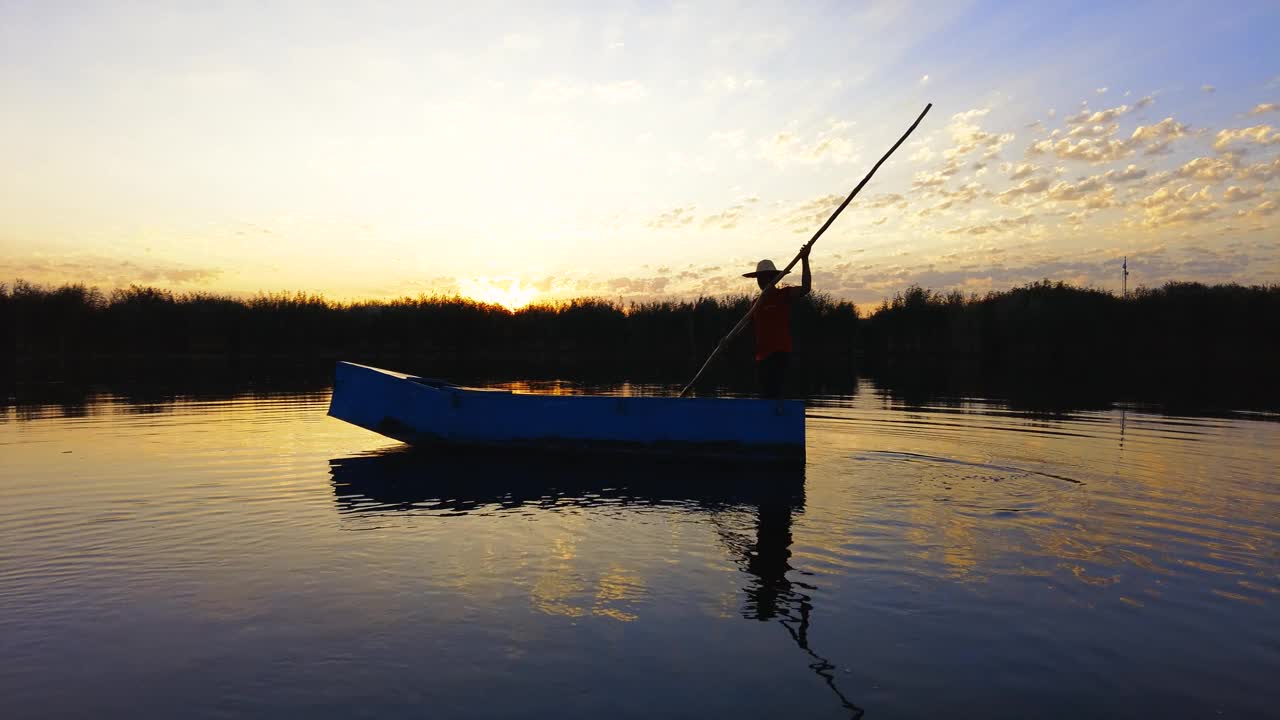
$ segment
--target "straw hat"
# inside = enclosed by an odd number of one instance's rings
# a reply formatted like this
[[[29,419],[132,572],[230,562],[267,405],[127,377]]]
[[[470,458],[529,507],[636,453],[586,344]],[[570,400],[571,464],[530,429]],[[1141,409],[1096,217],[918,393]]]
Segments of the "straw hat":
[[[756,271],[743,274],[743,277],[749,278],[766,277],[771,277],[777,274],[787,274],[784,272],[780,272],[775,266],[772,260],[768,259],[763,259],[757,263]]]

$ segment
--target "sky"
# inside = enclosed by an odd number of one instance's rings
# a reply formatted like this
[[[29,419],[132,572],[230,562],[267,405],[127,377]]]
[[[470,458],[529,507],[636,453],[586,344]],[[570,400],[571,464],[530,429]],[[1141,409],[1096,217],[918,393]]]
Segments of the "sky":
[[[1047,278],[1119,291],[1121,258],[1128,256],[1131,286],[1171,281],[1280,283],[1280,9],[1275,2],[1046,3],[914,2],[758,3],[94,2],[0,1],[0,282],[84,283],[108,290],[135,284],[242,295],[281,290],[317,292],[343,299],[458,293],[511,306],[577,296],[640,300],[751,292],[755,282],[739,277],[763,257],[784,265],[929,102],[935,105],[920,127],[813,248],[814,288],[868,307],[912,284],[980,293]]]

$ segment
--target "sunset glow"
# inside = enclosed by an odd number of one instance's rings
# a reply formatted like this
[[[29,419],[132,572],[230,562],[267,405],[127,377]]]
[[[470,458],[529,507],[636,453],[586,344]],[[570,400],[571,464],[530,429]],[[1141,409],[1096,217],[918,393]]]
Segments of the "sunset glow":
[[[814,250],[815,288],[870,304],[913,283],[977,293],[1049,277],[1118,290],[1125,255],[1136,286],[1172,280],[1280,282],[1280,59],[1274,41],[1280,11],[1274,3],[1019,6],[896,2],[742,6],[736,4],[459,7],[445,16],[432,4],[394,2],[364,6],[8,3],[0,7],[0,153],[0,279],[86,283],[107,289],[137,284],[242,294],[295,289],[346,298],[459,293],[509,306],[580,295],[630,299],[719,295],[752,290],[739,275],[764,256],[784,263],[928,101],[935,110]]]
[[[531,304],[539,295],[534,288],[526,286],[518,279],[467,278],[460,281],[460,292],[462,296],[484,303],[498,305],[511,310],[517,310]]]

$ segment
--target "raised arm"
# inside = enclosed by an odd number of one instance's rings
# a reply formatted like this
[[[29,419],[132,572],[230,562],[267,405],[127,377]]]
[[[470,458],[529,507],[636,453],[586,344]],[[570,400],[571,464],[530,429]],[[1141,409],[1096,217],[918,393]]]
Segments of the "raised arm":
[[[809,251],[811,246],[807,244],[802,247],[800,255],[802,264],[802,282],[800,288],[800,294],[803,295],[810,293],[812,284],[811,272],[809,262]]]

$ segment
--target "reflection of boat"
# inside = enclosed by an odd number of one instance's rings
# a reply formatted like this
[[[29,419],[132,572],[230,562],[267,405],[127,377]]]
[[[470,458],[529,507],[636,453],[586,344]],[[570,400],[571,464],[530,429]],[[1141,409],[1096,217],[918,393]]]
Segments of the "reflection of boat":
[[[733,459],[802,461],[804,457],[804,402],[795,400],[780,401],[736,398],[557,396],[471,388],[340,361],[337,366],[329,415],[404,442],[438,446],[474,446],[491,448],[618,452],[636,454]]]
[[[566,462],[544,455],[482,454],[474,451],[430,452],[415,448],[398,448],[393,450],[330,460],[335,496],[341,512],[453,511],[464,512],[489,508],[556,506],[672,504],[708,512],[734,507],[778,506],[787,514],[803,507],[803,465],[692,463],[662,458],[647,458],[625,463]]]
[[[803,465],[729,465],[649,459],[622,464],[565,463],[548,457],[480,456],[473,453],[443,454],[408,448],[330,460],[337,510],[342,514],[415,513],[457,514],[515,508],[551,509],[672,505],[705,515],[747,579],[742,614],[747,619],[779,622],[795,642],[812,660],[809,664],[838,697],[843,707],[856,719],[864,713],[835,687],[834,665],[814,652],[809,645],[812,586],[789,578],[793,517],[804,510]],[[744,511],[755,513],[754,527],[744,520]]]

